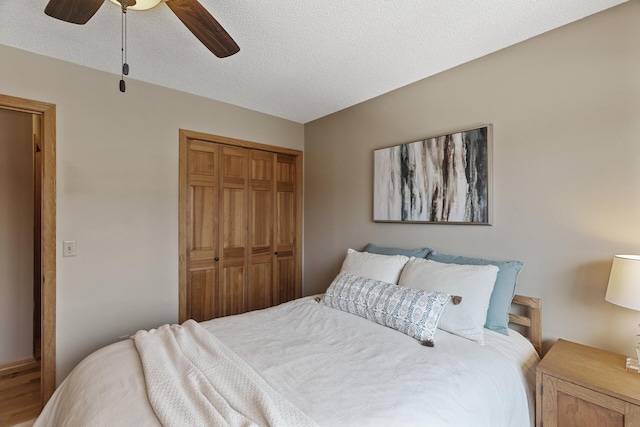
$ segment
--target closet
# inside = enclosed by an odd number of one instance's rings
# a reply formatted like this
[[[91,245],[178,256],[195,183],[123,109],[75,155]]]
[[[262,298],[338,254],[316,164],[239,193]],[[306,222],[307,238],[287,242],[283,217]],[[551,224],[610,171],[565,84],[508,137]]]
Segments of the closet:
[[[269,307],[301,296],[301,200],[302,152],[217,136],[181,131],[180,152],[180,259],[179,314],[180,322],[190,318],[200,321]]]

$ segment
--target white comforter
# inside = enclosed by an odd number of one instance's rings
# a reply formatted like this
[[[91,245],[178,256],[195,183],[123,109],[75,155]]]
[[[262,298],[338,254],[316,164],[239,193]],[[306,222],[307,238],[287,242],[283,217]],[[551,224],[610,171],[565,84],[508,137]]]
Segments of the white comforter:
[[[528,426],[533,424],[534,371],[538,356],[528,341],[512,330],[509,337],[486,330],[484,346],[439,330],[435,337],[435,348],[423,347],[412,338],[364,319],[319,304],[312,298],[305,298],[273,308],[209,321],[201,324],[242,358],[273,388],[320,425],[335,426],[425,425],[430,426]],[[132,425],[160,425],[148,401],[141,363],[132,339],[105,347],[85,359],[60,386],[35,425],[95,426]]]

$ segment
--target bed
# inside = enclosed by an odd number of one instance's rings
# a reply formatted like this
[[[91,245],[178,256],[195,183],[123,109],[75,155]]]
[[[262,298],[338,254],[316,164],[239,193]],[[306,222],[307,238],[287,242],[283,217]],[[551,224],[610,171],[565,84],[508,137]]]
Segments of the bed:
[[[336,291],[340,282],[358,283],[361,295],[364,285],[383,286],[388,282],[345,272],[351,270],[346,259],[342,270],[323,296],[310,296],[267,309],[198,323],[189,321],[182,325],[162,326],[156,330],[139,332],[136,336],[100,349],[81,362],[57,389],[36,422],[35,426],[192,425],[279,425],[376,426],[384,425],[477,426],[525,426],[534,424],[534,378],[540,350],[540,299],[516,295],[511,302],[521,307],[508,319],[528,331],[524,335],[514,329],[498,332],[484,328],[480,342],[438,328],[428,340],[421,340],[396,328],[331,305],[331,296],[346,295],[344,290]],[[418,291],[407,290],[396,281],[390,291],[401,289],[408,295]],[[454,310],[452,303],[444,305],[438,323],[447,310]],[[460,307],[471,294],[461,296]]]

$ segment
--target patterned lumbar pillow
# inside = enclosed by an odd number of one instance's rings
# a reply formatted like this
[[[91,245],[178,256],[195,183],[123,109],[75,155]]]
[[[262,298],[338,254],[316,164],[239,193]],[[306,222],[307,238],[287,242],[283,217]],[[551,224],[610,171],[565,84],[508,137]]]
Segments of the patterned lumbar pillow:
[[[323,298],[323,304],[364,318],[399,331],[419,340],[424,345],[433,347],[433,339],[441,315],[448,302],[453,300],[454,304],[459,303],[461,298],[438,292],[429,292],[396,285],[351,274],[345,271],[341,271],[328,288]]]

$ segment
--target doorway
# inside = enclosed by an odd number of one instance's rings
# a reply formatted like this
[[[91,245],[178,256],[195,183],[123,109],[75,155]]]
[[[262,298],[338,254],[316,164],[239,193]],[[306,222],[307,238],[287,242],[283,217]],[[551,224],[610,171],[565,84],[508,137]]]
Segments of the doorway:
[[[10,321],[18,331],[20,321],[28,325],[17,334],[8,335],[8,345],[4,346],[3,359],[0,363],[0,425],[10,425],[34,418],[55,390],[55,336],[56,254],[55,235],[56,213],[55,105],[36,101],[0,95],[0,112],[3,118],[1,125],[5,135],[10,135],[11,147],[6,142],[3,155],[16,155],[15,162],[6,162],[3,168],[4,198],[21,206],[14,211],[4,209],[5,240],[12,240],[10,244],[0,249],[0,255],[9,258],[23,254],[20,267],[6,270],[15,270],[13,274],[0,277],[6,290],[15,282],[20,285],[6,294],[16,298],[16,307],[20,306],[21,314],[16,311]],[[8,230],[7,225],[16,225],[20,230]],[[25,309],[25,297],[30,298]],[[8,132],[15,127],[16,134]],[[15,136],[26,132],[25,137]]]

